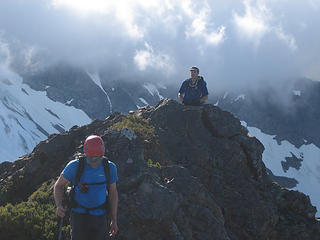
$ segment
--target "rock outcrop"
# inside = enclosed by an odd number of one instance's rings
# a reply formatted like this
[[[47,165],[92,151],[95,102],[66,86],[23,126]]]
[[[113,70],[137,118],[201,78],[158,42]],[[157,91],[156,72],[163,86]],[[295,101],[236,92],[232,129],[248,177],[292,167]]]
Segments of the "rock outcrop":
[[[83,140],[90,134],[97,134],[102,136],[107,148],[106,155],[117,165],[119,178],[118,186],[119,196],[119,230],[118,239],[153,240],[167,239],[188,240],[195,239],[200,240],[213,239],[217,240],[282,239],[320,239],[320,224],[315,218],[316,209],[310,203],[309,198],[300,192],[287,190],[272,182],[268,177],[262,159],[263,145],[255,138],[247,135],[247,131],[233,115],[212,105],[205,105],[200,107],[184,106],[172,100],[166,99],[154,107],[144,107],[125,116],[115,112],[104,121],[95,121],[86,126],[72,128],[69,132],[53,135],[38,145],[32,153],[12,163],[4,163],[0,165],[0,205],[10,202],[14,203],[25,201],[42,183],[56,178],[66,164],[76,154],[82,151]]]

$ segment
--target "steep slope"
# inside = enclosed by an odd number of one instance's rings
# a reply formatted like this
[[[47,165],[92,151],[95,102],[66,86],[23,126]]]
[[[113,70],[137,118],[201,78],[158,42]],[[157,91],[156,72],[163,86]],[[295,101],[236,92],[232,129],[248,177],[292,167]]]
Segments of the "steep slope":
[[[46,91],[49,98],[56,101],[81,109],[92,119],[104,119],[113,112],[118,111],[126,114],[130,110],[134,110],[141,106],[148,105],[156,105],[163,97],[160,95],[167,91],[165,86],[157,87],[152,83],[134,79],[125,81],[115,77],[109,72],[88,71],[79,67],[72,66],[66,63],[60,63],[35,73],[24,75],[23,81],[34,89],[40,91]]]
[[[47,97],[45,92],[32,90],[28,85],[22,83],[22,78],[18,75],[6,69],[0,69],[0,127],[2,130],[0,140],[1,144],[0,155],[0,162],[7,161],[12,161],[20,156],[31,152],[36,145],[42,140],[46,139],[50,134],[67,130],[76,125],[81,125],[88,124],[91,120],[83,111],[51,100]]]
[[[282,85],[279,83],[277,87],[266,87],[259,89],[252,90],[248,89],[237,92],[227,92],[216,95],[211,99],[216,105],[233,113],[248,127],[250,135],[254,136],[260,140],[265,148],[263,156],[263,160],[266,165],[270,177],[281,185],[290,189],[298,190],[310,196],[312,203],[320,209],[319,189],[320,185],[320,141],[319,137],[320,127],[319,123],[320,113],[319,107],[320,99],[320,82],[313,81],[308,79],[300,79],[296,81],[289,81]]]
[[[311,203],[318,208],[317,216],[319,216],[320,204],[320,196],[319,192],[320,178],[320,149],[313,144],[304,144],[298,148],[289,142],[285,141],[278,142],[274,137],[274,136],[263,133],[260,129],[252,127],[247,127],[250,135],[258,138],[265,147],[265,150],[262,158],[268,170],[269,177],[281,185],[294,190],[298,190],[311,197]]]
[[[107,156],[117,164],[119,177],[119,239],[196,239],[200,240],[211,239],[250,239],[318,239],[320,232],[319,222],[315,218],[316,209],[311,206],[309,198],[301,193],[284,189],[269,180],[262,160],[263,146],[256,138],[247,136],[247,131],[233,115],[211,105],[200,107],[185,107],[172,100],[165,99],[154,107],[143,107],[127,116],[115,113],[103,121],[97,120],[86,126],[73,128],[68,132],[49,136],[48,140],[41,142],[31,154],[13,163],[4,163],[0,165],[1,206],[8,202],[15,203],[29,199],[29,204],[23,205],[27,209],[32,207],[32,201],[47,205],[49,200],[29,196],[44,183],[48,184],[57,177],[66,163],[82,150],[83,139],[90,134],[101,135],[107,147]],[[8,239],[16,223],[13,217],[14,209],[22,205],[13,206],[0,207],[0,221],[3,227],[1,239]],[[53,219],[53,207],[47,219]],[[24,231],[29,231],[22,228],[24,221],[18,227]],[[41,235],[29,239],[42,239]],[[27,221],[33,216],[25,215]],[[42,232],[48,232],[47,228]]]

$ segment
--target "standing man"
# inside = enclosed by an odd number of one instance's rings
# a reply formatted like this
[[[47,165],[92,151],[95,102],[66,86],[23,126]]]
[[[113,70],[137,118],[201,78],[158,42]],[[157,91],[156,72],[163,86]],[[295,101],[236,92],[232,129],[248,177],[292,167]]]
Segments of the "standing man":
[[[192,77],[188,79],[183,82],[178,94],[178,98],[181,100],[184,105],[189,105],[198,106],[204,103],[208,98],[208,91],[206,86],[206,82],[204,80],[202,76],[199,76],[199,68],[195,66],[191,66],[189,70],[190,70],[190,77]]]
[[[109,236],[115,236],[118,230],[117,221],[118,196],[116,182],[118,179],[116,166],[113,162],[109,161],[104,157],[105,149],[104,142],[100,136],[92,135],[84,141],[84,149],[85,157],[70,161],[64,169],[54,186],[54,197],[56,205],[56,214],[63,219],[66,213],[66,209],[63,205],[64,187],[68,182],[72,182],[71,195],[71,210],[70,214],[71,236],[71,240],[106,240],[108,233],[107,219],[106,212],[106,206],[109,205],[111,217]]]

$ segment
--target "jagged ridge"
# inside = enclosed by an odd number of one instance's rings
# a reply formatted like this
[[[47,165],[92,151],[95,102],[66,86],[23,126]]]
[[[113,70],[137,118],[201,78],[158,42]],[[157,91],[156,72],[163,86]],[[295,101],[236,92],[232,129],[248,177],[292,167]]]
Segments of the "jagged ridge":
[[[76,127],[62,134],[51,135],[48,140],[40,143],[31,154],[13,163],[4,163],[0,165],[1,204],[24,201],[44,182],[56,178],[64,166],[77,152],[81,152],[83,139],[88,135],[94,133],[102,136],[108,149],[106,155],[117,164],[119,177],[118,187],[120,195],[119,210],[119,239],[274,239],[317,239],[320,232],[319,222],[315,220],[315,208],[311,206],[309,198],[301,193],[284,189],[269,180],[262,159],[263,146],[257,139],[247,136],[247,131],[233,115],[211,105],[201,107],[183,106],[172,100],[166,99],[154,107],[144,107],[126,116],[116,113],[110,116],[104,121],[95,121],[85,127]],[[129,127],[135,131],[126,129],[122,127]]]

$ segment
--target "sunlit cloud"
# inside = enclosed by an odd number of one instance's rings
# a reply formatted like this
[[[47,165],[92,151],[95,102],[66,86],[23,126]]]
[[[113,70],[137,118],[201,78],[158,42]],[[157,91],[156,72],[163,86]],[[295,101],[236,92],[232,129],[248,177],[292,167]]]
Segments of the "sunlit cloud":
[[[137,51],[135,56],[134,59],[135,64],[136,64],[140,71],[144,71],[149,67],[159,70],[165,70],[169,72],[174,68],[173,64],[169,55],[161,53],[154,53],[154,51],[151,46],[147,43],[145,43],[145,50],[141,50]]]
[[[276,36],[280,40],[285,43],[288,48],[293,51],[297,50],[298,47],[294,36],[290,33],[286,33],[281,24],[277,22],[274,16],[270,7],[267,7],[267,1],[261,0],[244,0],[245,12],[242,16],[235,12],[233,14],[235,24],[241,37],[253,42],[256,47],[260,46],[261,40],[269,34]],[[301,24],[300,22],[300,27],[302,27]]]
[[[125,27],[127,31],[128,35],[134,38],[143,38],[143,32],[135,22],[135,16],[134,11],[137,4],[134,4],[134,2],[129,0],[126,1],[122,0],[117,1],[95,0],[52,0],[52,3],[55,8],[66,8],[77,13],[82,17],[89,18],[96,14],[100,14],[102,16],[113,16],[121,22]],[[153,6],[147,4],[147,1],[140,0],[139,3],[146,7]]]
[[[256,2],[256,5],[254,5],[255,2],[251,0],[244,0],[245,10],[245,14],[242,16],[235,12],[234,13],[234,21],[236,25],[241,36],[252,41],[257,45],[259,45],[261,39],[270,29],[269,22],[271,19],[271,15],[270,10],[266,7],[264,3],[260,1]]]
[[[311,5],[314,10],[320,10],[320,1],[318,0],[308,0],[307,3]]]
[[[209,6],[207,2],[204,2],[203,7],[198,11],[200,12],[195,11],[193,1],[186,1],[181,5],[184,11],[192,20],[191,26],[187,27],[187,29],[185,33],[187,38],[193,38],[202,39],[206,44],[213,45],[217,45],[223,42],[225,38],[225,32],[226,26],[219,26],[218,28],[214,29],[207,27],[214,24],[210,21],[209,17],[212,13],[211,7]]]
[[[113,1],[97,0],[89,0],[91,1],[85,0],[52,0],[52,3],[54,7],[62,7],[69,8],[79,13],[83,14],[98,13],[105,14],[110,12],[114,6],[114,5]]]
[[[286,34],[281,27],[275,27],[274,30],[278,38],[281,40],[293,51],[297,50],[298,47],[297,46],[295,38],[290,34]]]

